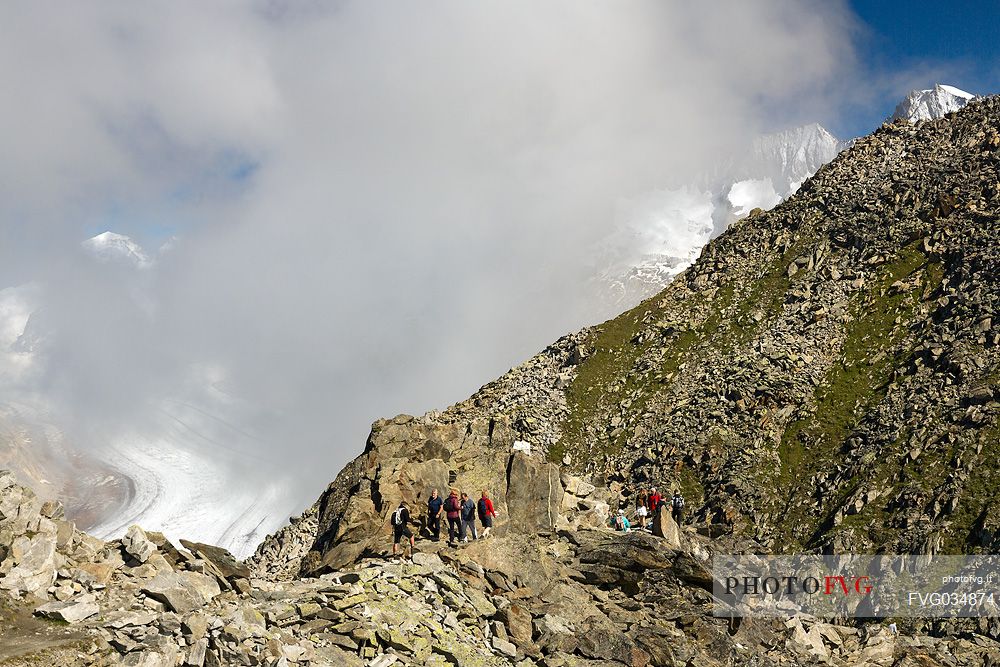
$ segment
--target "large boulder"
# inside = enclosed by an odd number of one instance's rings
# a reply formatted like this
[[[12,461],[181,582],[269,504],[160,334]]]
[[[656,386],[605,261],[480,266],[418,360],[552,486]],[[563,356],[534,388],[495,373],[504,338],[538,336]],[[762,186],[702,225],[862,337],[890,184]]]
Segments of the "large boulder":
[[[522,605],[514,603],[501,610],[496,616],[503,622],[510,637],[517,646],[524,648],[530,648],[534,645],[532,640],[533,632],[533,623],[532,614]]]
[[[121,541],[124,552],[140,563],[145,563],[157,550],[156,545],[149,539],[144,531],[137,525],[131,525]]]
[[[645,667],[650,664],[650,656],[644,651],[637,647],[629,635],[610,622],[602,619],[595,618],[588,620],[578,628],[576,637],[579,643],[577,651],[584,656],[591,659],[618,663],[623,662],[631,667]]]
[[[1,498],[6,490],[16,485],[16,481],[12,472],[8,470],[0,470],[0,496]]]
[[[567,533],[567,536],[576,547],[576,554],[582,563],[592,563],[623,570],[639,572],[649,569],[666,569],[672,566],[672,552],[664,549],[661,542],[648,534],[640,531],[624,533],[601,530],[581,530],[574,533]]]
[[[221,589],[214,578],[200,573],[190,572],[171,572],[159,574],[141,585],[141,591],[148,596],[165,604],[173,611],[182,614],[199,609],[209,602],[221,593]]]
[[[0,588],[18,593],[28,593],[44,596],[46,589],[55,582],[57,573],[57,555],[56,548],[57,538],[55,533],[37,533],[29,537],[23,534],[13,539],[8,557],[4,564],[5,569],[11,564],[13,565],[0,580]]]
[[[14,536],[22,535],[30,530],[36,530],[43,503],[31,489],[17,484],[12,473],[8,471],[0,471],[0,528],[6,528],[9,535]]]
[[[250,569],[244,564],[236,559],[230,552],[223,548],[207,544],[180,539],[181,545],[197,557],[212,565],[219,576],[226,580],[233,581],[240,578],[249,579],[252,575]]]
[[[159,553],[170,566],[173,569],[181,569],[180,565],[188,560],[186,555],[181,553],[167,538],[163,533],[154,531],[145,531],[147,539],[155,545]]]
[[[35,614],[51,619],[73,624],[97,614],[100,610],[91,594],[80,599],[63,602],[50,602],[39,607],[35,610]]]
[[[564,492],[560,478],[559,466],[534,458],[520,451],[513,453],[508,464],[506,501],[510,524],[510,530],[525,533],[551,530],[555,528]]]
[[[574,545],[579,564],[575,571],[570,574],[571,578],[588,584],[601,586],[608,585],[620,588],[630,594],[636,593],[647,571],[654,570],[665,570],[671,568],[675,552],[664,548],[661,541],[644,532],[617,533],[605,530],[561,531]]]
[[[561,652],[568,653],[574,652],[579,645],[579,641],[576,637],[574,628],[571,622],[559,616],[546,613],[540,618],[534,621],[534,627],[538,646],[547,653]]]
[[[109,583],[116,568],[116,564],[104,561],[92,563],[88,562],[80,563],[71,571],[73,580],[88,586],[103,586]]]
[[[666,507],[662,507],[654,514],[652,522],[652,531],[655,536],[663,538],[669,546],[676,550],[681,548],[680,530],[678,524],[674,520],[670,512]]]
[[[369,546],[379,529],[380,518],[374,503],[370,496],[356,493],[349,498],[346,508],[338,520],[336,534],[331,547],[323,555],[320,569],[330,571],[344,568],[356,561]]]

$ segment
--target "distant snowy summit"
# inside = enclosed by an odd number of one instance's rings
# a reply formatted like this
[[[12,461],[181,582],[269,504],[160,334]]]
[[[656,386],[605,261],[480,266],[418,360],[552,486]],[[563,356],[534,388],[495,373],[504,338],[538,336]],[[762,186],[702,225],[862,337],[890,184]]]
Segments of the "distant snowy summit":
[[[595,302],[597,318],[610,317],[659,291],[693,261],[706,243],[755,208],[770,209],[792,194],[823,165],[829,162],[847,145],[819,124],[814,123],[758,137],[711,174],[703,174],[687,186],[650,192],[619,204],[614,228],[595,251],[597,269],[593,282],[597,295]]]
[[[932,89],[911,91],[904,100],[899,103],[889,120],[905,119],[913,122],[940,118],[949,113],[959,110],[977,96],[948,85],[937,84]]]
[[[777,194],[784,198],[795,192],[807,178],[811,177],[823,165],[831,161],[847,144],[836,137],[818,123],[806,125],[759,137],[753,143],[744,168],[747,177],[755,179],[769,178]]]
[[[768,210],[795,193],[804,182],[855,141],[842,141],[816,122],[758,137],[748,146],[734,152],[733,157],[712,173],[693,178],[687,186],[650,192],[620,204],[614,227],[595,252],[597,264],[593,280],[598,318],[610,317],[659,291],[694,260],[705,244],[755,208]],[[951,86],[939,84],[928,90],[914,90],[899,104],[889,121],[904,118],[912,122],[938,118],[963,107],[976,96]]]
[[[151,260],[141,246],[127,236],[109,231],[106,231],[84,241],[82,245],[98,259],[105,262],[125,262],[138,267],[145,268],[151,264]]]

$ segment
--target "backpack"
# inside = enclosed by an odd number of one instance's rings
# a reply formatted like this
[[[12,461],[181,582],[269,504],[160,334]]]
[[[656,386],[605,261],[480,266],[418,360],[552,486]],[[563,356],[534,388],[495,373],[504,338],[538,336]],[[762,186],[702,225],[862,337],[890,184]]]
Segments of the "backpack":
[[[487,509],[486,505],[485,500],[481,498],[478,502],[477,506],[479,518],[485,518],[487,515]]]
[[[682,496],[678,496],[673,499],[673,507],[676,509],[684,509],[685,502]]]
[[[402,517],[404,509],[403,507],[400,507],[393,513],[391,522],[393,526],[399,526],[403,525],[403,519]]]

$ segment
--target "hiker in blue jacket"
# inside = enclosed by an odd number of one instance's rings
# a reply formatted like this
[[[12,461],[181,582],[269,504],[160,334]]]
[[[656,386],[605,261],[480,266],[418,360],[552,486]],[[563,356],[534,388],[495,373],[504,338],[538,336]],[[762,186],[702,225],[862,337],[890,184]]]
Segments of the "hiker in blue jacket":
[[[461,531],[460,538],[462,542],[468,542],[470,533],[473,540],[478,539],[476,523],[476,516],[477,510],[475,501],[470,498],[468,494],[463,492],[461,495]]]
[[[441,521],[441,516],[443,513],[443,500],[439,495],[437,488],[431,490],[431,495],[428,501],[427,530],[434,541],[439,541],[440,537]]]

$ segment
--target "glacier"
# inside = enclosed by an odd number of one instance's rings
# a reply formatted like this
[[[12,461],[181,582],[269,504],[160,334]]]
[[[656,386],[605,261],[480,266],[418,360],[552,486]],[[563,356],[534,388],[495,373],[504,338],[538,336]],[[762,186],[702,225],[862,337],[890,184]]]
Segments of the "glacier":
[[[82,529],[104,539],[120,537],[132,523],[162,532],[175,541],[181,538],[222,545],[239,557],[249,556],[262,539],[282,525],[297,510],[294,478],[290,478],[279,460],[266,460],[258,453],[260,440],[249,425],[262,410],[241,400],[226,383],[226,370],[209,363],[193,364],[174,395],[157,397],[150,411],[156,417],[125,433],[114,427],[91,425],[85,438],[44,394],[35,390],[45,372],[47,326],[42,289],[31,283],[0,290],[0,468],[8,468],[47,499],[63,499],[68,516]],[[155,263],[137,242],[122,234],[105,232],[83,242],[82,250],[96,261],[117,263],[138,277],[155,269]],[[138,308],[149,310],[138,282],[128,288]]]

